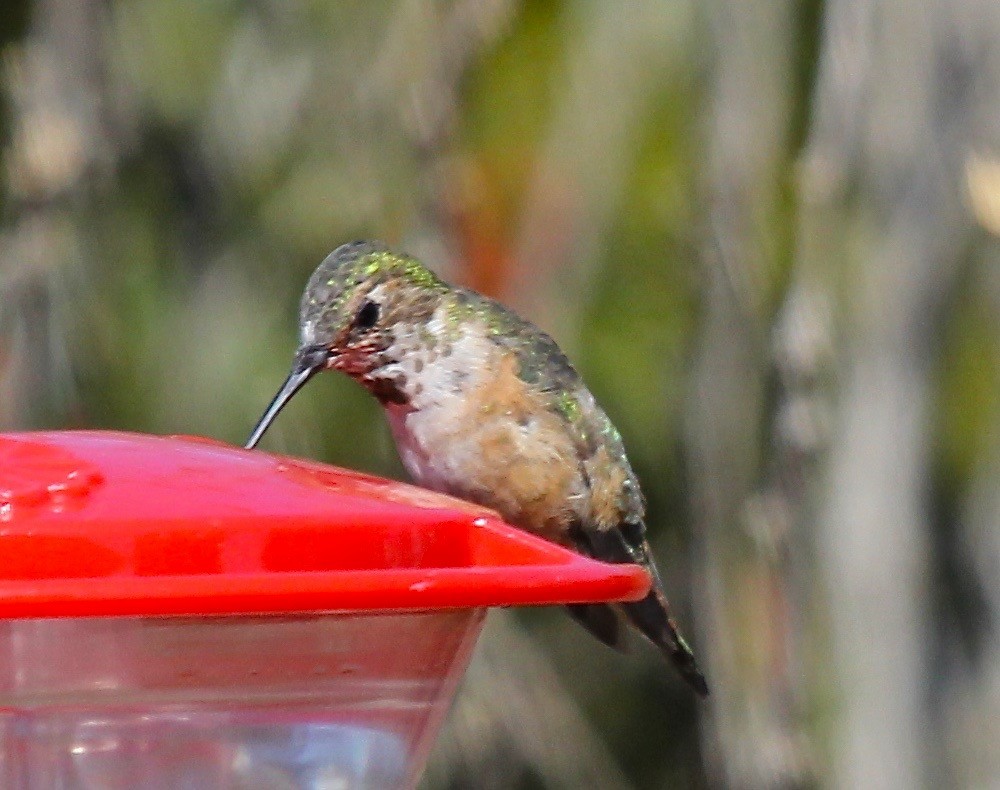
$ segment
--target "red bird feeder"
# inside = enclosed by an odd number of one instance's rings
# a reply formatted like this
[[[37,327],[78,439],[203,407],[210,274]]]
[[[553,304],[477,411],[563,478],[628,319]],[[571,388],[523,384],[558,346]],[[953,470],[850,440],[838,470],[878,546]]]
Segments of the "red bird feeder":
[[[193,438],[168,438],[105,432],[49,432],[0,436],[0,787],[120,788],[149,787],[230,788],[234,786],[396,788],[415,784],[480,631],[487,607],[639,599],[648,591],[649,579],[638,566],[597,563],[508,526],[490,511],[414,487],[342,470]]]

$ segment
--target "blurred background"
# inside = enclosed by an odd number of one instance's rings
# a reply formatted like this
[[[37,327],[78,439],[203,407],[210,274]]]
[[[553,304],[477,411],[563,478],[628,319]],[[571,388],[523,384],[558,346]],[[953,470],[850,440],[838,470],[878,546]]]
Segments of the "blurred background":
[[[557,611],[494,612],[422,785],[426,788],[891,788],[1000,786],[1000,20],[996,0],[814,0],[747,3],[736,0],[337,2],[314,0],[5,0],[0,16],[0,429],[96,427],[163,433],[199,433],[240,444],[290,366],[299,293],[312,269],[333,247],[355,238],[379,237],[423,258],[445,277],[501,298],[558,338],[621,430],[649,500],[649,528],[671,596],[714,689],[700,704],[645,643],[620,656],[601,646]],[[376,403],[343,377],[322,376],[301,394],[267,435],[265,447],[400,478],[403,474]]]

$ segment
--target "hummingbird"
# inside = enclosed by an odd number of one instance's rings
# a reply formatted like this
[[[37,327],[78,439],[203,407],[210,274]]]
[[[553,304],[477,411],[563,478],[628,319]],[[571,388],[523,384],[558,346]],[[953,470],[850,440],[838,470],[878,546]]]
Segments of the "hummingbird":
[[[645,502],[618,432],[553,338],[499,303],[473,291],[448,285],[417,259],[376,242],[361,241],[339,246],[313,272],[301,298],[299,322],[300,342],[289,374],[252,432],[245,447],[254,448],[281,409],[317,373],[330,369],[349,375],[370,392],[382,405],[403,465],[416,484],[496,510],[509,523],[598,560],[642,565],[652,577],[651,591],[639,602],[573,604],[568,611],[601,641],[620,650],[625,645],[625,620],[658,647],[700,696],[708,695],[708,686],[674,620],[645,534]]]

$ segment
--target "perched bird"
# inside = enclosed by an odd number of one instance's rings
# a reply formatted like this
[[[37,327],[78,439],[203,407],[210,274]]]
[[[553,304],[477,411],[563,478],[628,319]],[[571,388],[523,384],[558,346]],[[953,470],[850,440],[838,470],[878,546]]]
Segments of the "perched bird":
[[[340,246],[322,262],[308,281],[300,306],[300,342],[290,374],[253,431],[246,448],[253,448],[283,406],[316,373],[330,368],[348,374],[371,392],[383,406],[404,466],[417,484],[492,508],[514,525],[600,560],[641,564],[652,576],[652,590],[644,599],[632,603],[571,605],[569,611],[603,643],[621,648],[624,636],[621,614],[666,654],[686,681],[702,696],[709,691],[690,649],[675,627],[645,535],[643,498],[618,432],[551,337],[498,303],[476,293],[446,284],[416,259],[369,241]]]

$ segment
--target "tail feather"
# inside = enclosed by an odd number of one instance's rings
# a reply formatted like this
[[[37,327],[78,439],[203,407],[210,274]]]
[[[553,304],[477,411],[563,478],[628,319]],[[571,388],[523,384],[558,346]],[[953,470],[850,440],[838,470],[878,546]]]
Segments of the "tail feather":
[[[594,557],[613,562],[636,562],[646,568],[652,579],[652,588],[643,600],[618,605],[628,620],[664,653],[687,683],[702,697],[709,695],[707,682],[698,668],[693,652],[678,630],[671,616],[668,603],[641,522],[622,524],[620,529],[577,531],[578,544]],[[575,614],[577,618],[603,641],[607,642],[587,621]]]
[[[622,604],[621,607],[629,621],[658,647],[674,665],[687,683],[702,697],[708,696],[709,692],[707,682],[698,668],[693,652],[678,631],[675,623],[669,615],[666,599],[658,588],[654,587],[646,597],[636,602]]]
[[[570,615],[582,625],[594,636],[603,643],[622,652],[625,648],[624,631],[622,618],[616,610],[610,604],[571,604],[566,607]]]

